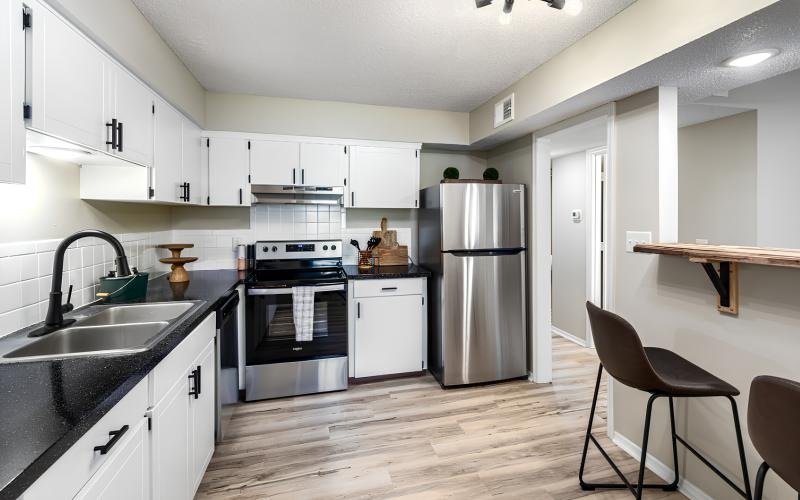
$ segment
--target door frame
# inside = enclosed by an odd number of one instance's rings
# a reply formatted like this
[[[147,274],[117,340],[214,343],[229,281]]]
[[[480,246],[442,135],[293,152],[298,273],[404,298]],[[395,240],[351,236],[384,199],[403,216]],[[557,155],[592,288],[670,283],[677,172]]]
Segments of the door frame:
[[[586,204],[588,211],[586,219],[586,239],[587,243],[586,262],[587,277],[586,282],[586,299],[604,308],[607,295],[606,283],[607,279],[606,273],[607,255],[603,244],[608,242],[607,225],[603,225],[603,219],[608,217],[606,204],[608,200],[607,183],[604,177],[605,173],[608,155],[608,146],[604,145],[586,150],[586,191],[587,195]],[[594,347],[594,343],[587,317],[585,332],[585,347]]]
[[[597,118],[606,117],[606,140],[607,160],[606,168],[605,227],[606,240],[605,278],[603,288],[606,309],[613,310],[613,259],[608,257],[614,255],[613,233],[614,207],[613,171],[614,159],[614,125],[615,103],[610,103],[533,133],[533,180],[532,195],[534,207],[533,219],[532,246],[535,255],[532,260],[531,279],[532,296],[531,303],[533,357],[530,378],[535,383],[552,383],[552,333],[551,298],[552,282],[551,276],[552,258],[551,235],[551,187],[550,141],[547,137],[554,133]]]

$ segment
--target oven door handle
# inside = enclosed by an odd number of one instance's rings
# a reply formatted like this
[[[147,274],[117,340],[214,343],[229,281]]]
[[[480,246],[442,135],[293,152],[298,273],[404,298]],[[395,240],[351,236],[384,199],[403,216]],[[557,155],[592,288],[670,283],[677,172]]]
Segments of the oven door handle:
[[[292,294],[292,288],[268,288],[264,289],[260,288],[252,288],[247,290],[247,294],[250,296],[267,295],[285,295]],[[323,285],[314,287],[314,292],[316,293],[336,291],[341,291],[345,290],[346,286],[345,284],[338,284],[334,285]]]

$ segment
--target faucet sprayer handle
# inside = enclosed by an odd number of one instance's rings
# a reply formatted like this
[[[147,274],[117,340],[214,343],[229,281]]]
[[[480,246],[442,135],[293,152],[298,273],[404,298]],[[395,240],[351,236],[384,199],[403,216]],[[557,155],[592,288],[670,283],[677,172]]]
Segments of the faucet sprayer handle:
[[[67,300],[65,304],[61,306],[63,312],[69,312],[73,310],[74,308],[73,304],[71,303],[71,299],[73,290],[73,286],[72,283],[69,287]]]

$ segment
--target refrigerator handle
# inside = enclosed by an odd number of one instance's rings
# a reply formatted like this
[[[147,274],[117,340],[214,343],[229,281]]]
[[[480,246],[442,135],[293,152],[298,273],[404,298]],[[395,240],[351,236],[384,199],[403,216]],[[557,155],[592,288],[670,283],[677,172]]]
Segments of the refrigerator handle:
[[[445,253],[449,253],[457,257],[465,257],[488,256],[495,256],[516,255],[524,251],[526,249],[519,247],[521,248],[499,249],[471,250],[461,250],[445,252]]]

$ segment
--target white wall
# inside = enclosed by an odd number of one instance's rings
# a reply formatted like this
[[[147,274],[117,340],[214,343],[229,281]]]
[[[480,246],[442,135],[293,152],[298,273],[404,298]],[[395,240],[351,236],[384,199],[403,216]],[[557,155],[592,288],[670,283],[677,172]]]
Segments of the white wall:
[[[553,326],[584,341],[586,340],[586,317],[585,306],[587,286],[587,232],[586,227],[591,207],[587,206],[587,152],[584,151],[552,159],[552,240],[551,244],[552,256],[552,322]],[[578,223],[571,218],[571,210],[582,210],[583,217]]]
[[[756,111],[750,111],[681,128],[678,135],[679,172],[679,241],[693,243],[698,239],[706,239],[710,244],[756,245],[757,140]],[[764,203],[774,202],[768,198]]]
[[[468,144],[468,113],[369,105],[349,103],[218,93],[209,91],[206,96],[206,130],[218,130],[359,139],[450,144],[461,145]]]
[[[757,374],[770,374],[800,381],[800,368],[795,355],[800,349],[800,296],[795,293],[799,270],[745,265],[740,267],[740,313],[736,317],[717,313],[715,292],[701,268],[686,259],[624,252],[624,231],[629,230],[651,230],[656,237],[659,228],[658,141],[659,104],[656,93],[649,92],[618,103],[615,126],[616,142],[613,211],[615,232],[612,236],[618,250],[614,255],[615,289],[612,294],[616,311],[632,323],[646,345],[668,348],[736,386],[743,393],[738,399],[752,481],[760,460],[746,436],[746,418],[749,383]],[[678,430],[733,478],[741,478],[729,405],[718,397],[677,402]],[[616,432],[639,445],[641,441],[647,395],[614,382],[613,413]],[[703,466],[679,448],[683,475],[713,498],[734,498],[731,490]],[[653,454],[664,463],[671,464],[666,403],[656,403],[650,444]],[[767,498],[793,500],[797,495],[773,475],[767,482]]]

